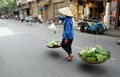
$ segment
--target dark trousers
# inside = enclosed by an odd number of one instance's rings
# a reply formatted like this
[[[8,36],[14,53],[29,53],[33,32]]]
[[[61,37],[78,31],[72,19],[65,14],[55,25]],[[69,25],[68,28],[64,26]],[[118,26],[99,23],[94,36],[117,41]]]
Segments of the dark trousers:
[[[68,39],[68,43],[65,44],[65,42],[64,44],[65,38],[63,38],[62,41],[61,45],[64,50],[68,53],[68,55],[72,54],[72,50],[71,46],[73,41],[73,39]]]
[[[21,19],[22,24],[24,20],[25,19]]]
[[[42,23],[41,19],[39,19],[39,23]]]

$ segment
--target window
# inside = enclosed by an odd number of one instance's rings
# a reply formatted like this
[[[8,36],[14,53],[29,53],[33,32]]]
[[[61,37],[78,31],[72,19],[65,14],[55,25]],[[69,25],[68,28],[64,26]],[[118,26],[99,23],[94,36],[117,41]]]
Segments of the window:
[[[74,0],[69,0],[69,2],[72,2]]]

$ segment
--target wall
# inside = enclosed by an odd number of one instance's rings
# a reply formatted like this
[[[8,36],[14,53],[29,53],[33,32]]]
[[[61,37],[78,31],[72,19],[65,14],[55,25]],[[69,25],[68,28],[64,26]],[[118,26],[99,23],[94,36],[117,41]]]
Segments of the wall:
[[[53,4],[54,3],[64,2],[66,0],[51,0]]]

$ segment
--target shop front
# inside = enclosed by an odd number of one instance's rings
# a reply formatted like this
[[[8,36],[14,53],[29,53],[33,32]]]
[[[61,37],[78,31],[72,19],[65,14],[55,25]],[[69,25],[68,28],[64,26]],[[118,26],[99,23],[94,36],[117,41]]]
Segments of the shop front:
[[[78,10],[75,8],[77,8],[77,4],[76,6],[77,2],[76,4],[77,0],[52,0],[52,4],[53,12],[53,17],[58,15],[62,15],[58,12],[58,9],[65,7],[70,7],[71,10],[75,17],[75,14],[77,16],[75,13],[77,12],[74,10]]]
[[[110,21],[110,29],[118,29],[119,26],[120,28],[120,4],[119,0],[112,0],[111,3],[111,13],[110,18],[111,16]]]
[[[79,17],[82,17],[81,14],[85,16],[87,14],[90,16],[87,18],[92,19],[98,19],[102,17],[103,21],[105,27],[107,27],[107,29],[115,29],[120,28],[120,1],[118,0],[110,0],[112,1],[108,0],[110,1],[106,0],[107,1],[103,0],[83,0],[82,3],[79,3],[80,2],[82,1],[80,0],[81,1],[78,0],[78,14]],[[107,5],[108,3],[108,7]],[[87,7],[87,11],[86,9]],[[105,24],[106,23],[108,24]]]
[[[105,9],[104,6],[104,0],[98,0],[100,1],[96,0],[85,0],[81,1],[83,0],[78,0],[78,4],[77,8],[78,12],[78,16],[81,17],[84,15],[84,17],[89,18],[97,19],[98,18],[103,14]]]
[[[120,3],[119,1],[118,8],[118,17],[117,28],[120,28]]]
[[[26,15],[30,15],[30,9],[29,4],[28,6],[25,2],[24,5],[23,3],[21,9],[22,11],[22,15],[23,13],[26,17]]]

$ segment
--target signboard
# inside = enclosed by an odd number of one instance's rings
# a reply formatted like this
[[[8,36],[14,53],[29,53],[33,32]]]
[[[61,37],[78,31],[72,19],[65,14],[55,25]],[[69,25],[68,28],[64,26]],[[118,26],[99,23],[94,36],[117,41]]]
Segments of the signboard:
[[[44,10],[44,6],[40,6],[39,8],[40,10]]]
[[[117,11],[117,2],[119,1],[115,0],[112,0],[111,5],[111,10],[110,21],[110,25],[111,29],[114,29],[116,21],[117,20],[116,17],[117,13],[116,15]]]

